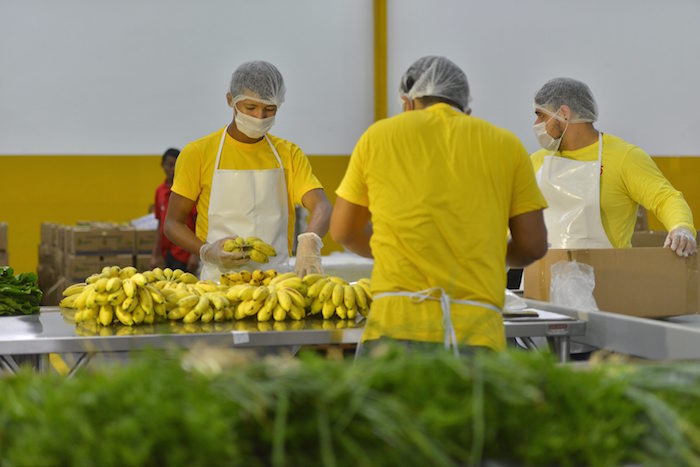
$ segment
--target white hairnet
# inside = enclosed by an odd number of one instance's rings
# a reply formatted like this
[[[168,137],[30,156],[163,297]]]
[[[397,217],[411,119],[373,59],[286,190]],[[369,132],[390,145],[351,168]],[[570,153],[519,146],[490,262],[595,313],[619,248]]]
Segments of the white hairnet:
[[[279,106],[283,103],[286,90],[283,78],[278,69],[270,63],[265,61],[251,61],[242,64],[235,70],[232,76],[230,86],[230,91],[233,97],[233,104],[243,99],[252,99],[267,104]]]
[[[547,82],[535,95],[535,107],[551,112],[556,112],[561,105],[566,105],[572,110],[572,116],[571,123],[594,122],[598,119],[598,108],[590,88],[585,83],[569,78],[554,78]]]
[[[412,99],[429,96],[445,98],[457,104],[463,112],[468,110],[470,98],[468,81],[464,72],[455,64],[447,58],[439,56],[425,56],[414,62],[402,76],[399,89],[402,96]]]

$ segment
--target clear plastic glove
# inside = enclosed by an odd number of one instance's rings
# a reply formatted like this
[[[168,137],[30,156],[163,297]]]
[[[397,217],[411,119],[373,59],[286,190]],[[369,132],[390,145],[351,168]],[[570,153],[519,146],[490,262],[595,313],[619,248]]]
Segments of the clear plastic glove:
[[[667,236],[664,243],[664,248],[669,247],[673,251],[675,251],[678,256],[686,257],[696,253],[697,247],[696,239],[690,230],[685,227],[679,227],[671,230]]]
[[[212,243],[205,243],[200,247],[199,256],[202,262],[213,264],[222,270],[230,270],[244,265],[249,262],[249,258],[245,252],[227,252],[223,250],[223,245],[226,240],[237,238],[234,236],[220,239]]]
[[[316,233],[309,232],[298,235],[297,240],[297,244],[295,268],[295,273],[301,277],[311,273],[316,273],[323,274],[323,270],[321,264],[321,250],[323,243],[321,239]]]

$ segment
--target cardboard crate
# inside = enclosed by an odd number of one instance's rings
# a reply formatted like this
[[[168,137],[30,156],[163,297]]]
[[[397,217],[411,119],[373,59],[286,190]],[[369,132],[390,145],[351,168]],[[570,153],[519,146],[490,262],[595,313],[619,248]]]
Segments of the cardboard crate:
[[[9,258],[8,253],[7,251],[3,251],[1,252],[0,253],[0,266],[9,266]]]
[[[60,250],[55,248],[52,253],[52,262],[51,264],[58,275],[62,274],[64,270],[64,253]]]
[[[0,251],[7,251],[8,249],[8,224],[4,222],[0,222]]]
[[[102,267],[107,266],[117,266],[121,268],[129,267],[134,265],[134,259],[132,254],[118,254],[114,255],[105,255],[101,257],[101,261]]]
[[[71,226],[65,228],[65,245],[64,252],[71,254],[123,253],[133,253],[134,249],[134,230],[130,228],[99,228],[91,226]]]
[[[42,222],[40,225],[40,243],[48,245],[55,245],[55,241],[56,229],[58,228],[58,224],[50,222]]]
[[[78,282],[82,281],[92,274],[101,272],[103,265],[102,259],[100,256],[90,255],[77,255],[67,254],[64,258],[64,266],[61,275],[70,281],[71,280]]]
[[[61,224],[56,224],[53,231],[53,241],[54,245],[59,251],[64,252],[64,246],[65,234],[66,226],[60,225]]]
[[[651,318],[700,313],[700,274],[697,254],[687,258],[681,258],[667,248],[595,249],[574,250],[558,249],[549,250],[545,257],[526,268],[524,274],[524,297],[549,302],[550,292],[550,276],[551,266],[560,261],[576,261],[590,265],[594,268],[595,280],[594,298],[600,310],[629,315]]]
[[[134,265],[138,271],[142,272],[150,269],[150,263],[152,254],[137,254],[135,256]]]
[[[667,231],[635,231],[633,234],[631,239],[632,247],[663,247],[664,242],[667,235]]]
[[[144,253],[152,253],[153,250],[157,242],[157,236],[160,232],[157,230],[135,230],[135,254]]]

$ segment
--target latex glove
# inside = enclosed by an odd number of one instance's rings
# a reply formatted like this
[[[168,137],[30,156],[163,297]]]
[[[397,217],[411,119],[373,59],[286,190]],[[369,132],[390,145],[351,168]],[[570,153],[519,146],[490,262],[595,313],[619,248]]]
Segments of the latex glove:
[[[664,248],[669,246],[671,250],[676,252],[678,256],[686,257],[696,253],[697,245],[695,238],[690,230],[685,227],[679,227],[671,230],[667,236],[664,243]]]
[[[295,268],[295,273],[301,277],[311,273],[316,273],[323,274],[323,270],[321,264],[321,250],[323,243],[321,239],[316,233],[309,232],[298,235],[297,240],[297,244]]]
[[[249,258],[246,252],[227,252],[223,250],[223,245],[226,240],[236,238],[236,236],[219,239],[212,243],[205,243],[200,247],[199,256],[201,261],[212,264],[223,270],[230,270],[241,266],[249,262]]]

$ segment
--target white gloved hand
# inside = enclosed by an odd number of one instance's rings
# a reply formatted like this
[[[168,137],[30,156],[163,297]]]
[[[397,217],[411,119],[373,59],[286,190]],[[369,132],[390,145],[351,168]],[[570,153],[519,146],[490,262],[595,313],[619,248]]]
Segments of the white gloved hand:
[[[297,240],[297,244],[295,268],[295,273],[300,277],[313,273],[323,274],[323,270],[321,264],[321,250],[323,243],[320,237],[315,232],[309,232],[298,235]]]
[[[664,248],[669,247],[673,251],[675,251],[678,256],[686,257],[696,253],[697,247],[696,239],[688,228],[684,227],[679,227],[671,230],[667,236],[664,243]]]
[[[249,262],[249,258],[246,252],[227,252],[223,250],[223,245],[226,240],[230,239],[234,240],[236,236],[219,239],[212,243],[204,243],[200,248],[199,254],[201,261],[212,264],[223,270],[230,270],[241,266]]]

